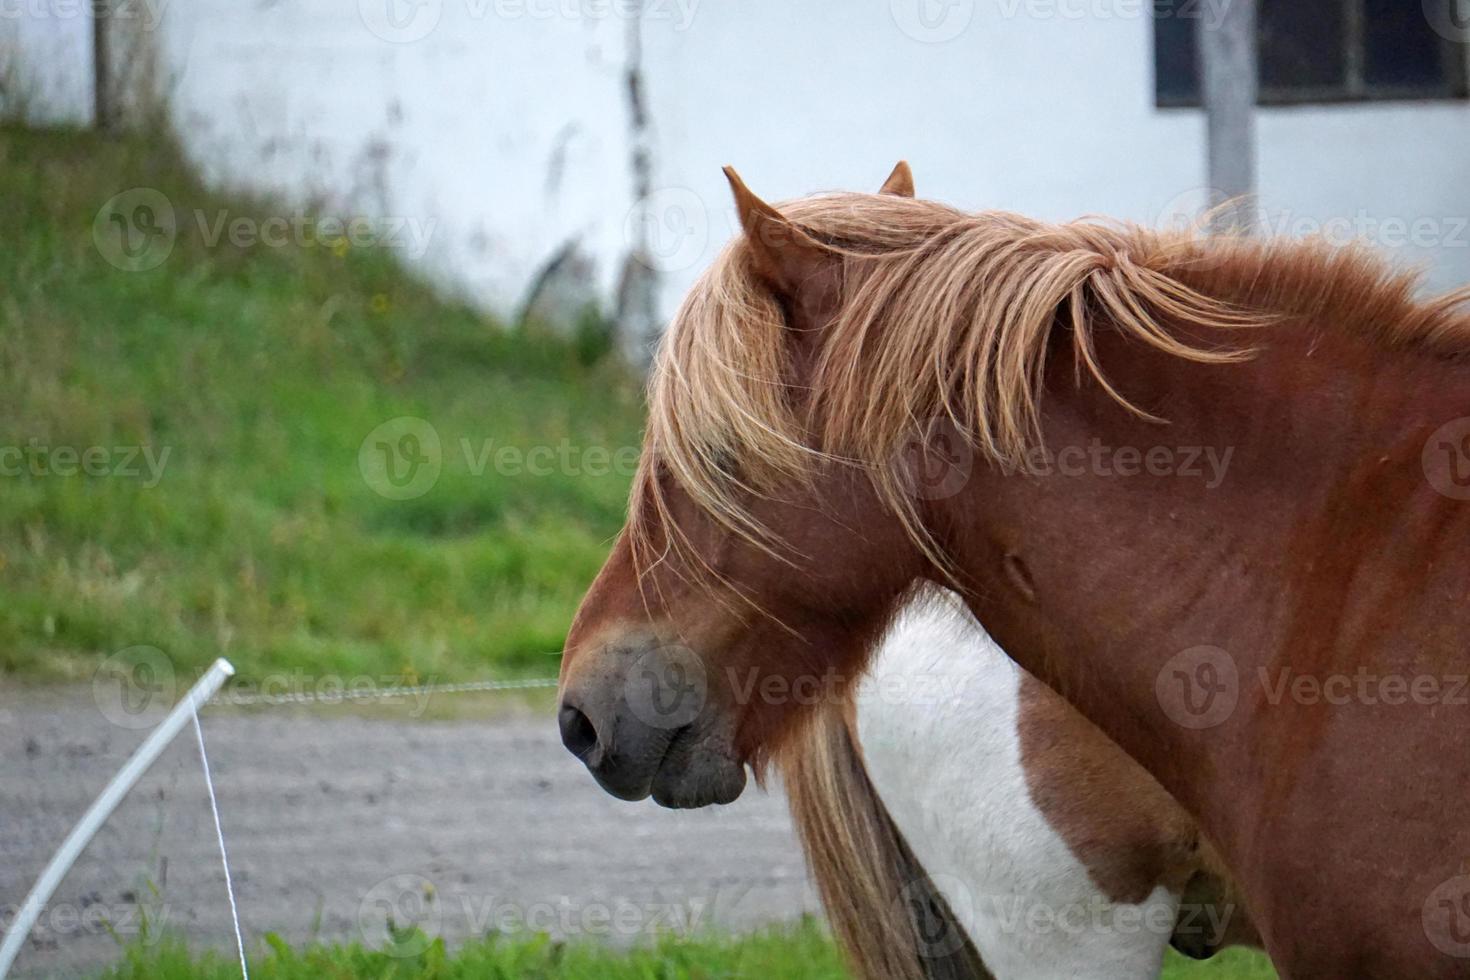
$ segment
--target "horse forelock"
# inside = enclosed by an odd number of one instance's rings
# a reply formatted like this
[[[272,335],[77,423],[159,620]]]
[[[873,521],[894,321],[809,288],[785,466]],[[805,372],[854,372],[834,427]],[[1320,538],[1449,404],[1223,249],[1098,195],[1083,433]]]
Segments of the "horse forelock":
[[[1189,230],[1160,231],[1092,218],[1058,225],[1004,212],[965,213],[937,203],[885,195],[843,194],[800,199],[777,206],[786,218],[829,247],[840,266],[839,308],[817,336],[796,342],[782,304],[757,274],[748,244],[737,236],[687,294],[654,361],[644,456],[633,495],[630,526],[647,555],[648,528],[659,522],[668,534],[661,547],[680,547],[679,530],[670,526],[661,471],[728,530],[769,551],[770,534],[741,501],[814,476],[820,467],[840,461],[866,467],[885,501],[931,558],[939,557],[923,533],[903,469],[904,452],[937,420],[949,420],[982,459],[1022,469],[1040,439],[1039,407],[1048,355],[1061,341],[1069,347],[1078,379],[1090,378],[1128,411],[1152,417],[1111,384],[1097,357],[1094,337],[1104,328],[1187,361],[1223,364],[1251,357],[1250,342],[1233,334],[1289,321],[1358,332],[1390,347],[1414,346],[1453,356],[1470,351],[1469,289],[1426,300],[1418,297],[1420,274],[1393,268],[1363,246],[1340,247],[1319,239],[1202,238]],[[815,345],[798,373],[796,350]]]

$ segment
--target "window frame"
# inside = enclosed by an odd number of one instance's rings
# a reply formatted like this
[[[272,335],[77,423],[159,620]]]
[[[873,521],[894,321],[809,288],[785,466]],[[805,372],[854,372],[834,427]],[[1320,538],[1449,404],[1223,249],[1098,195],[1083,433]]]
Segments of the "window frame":
[[[1335,0],[1344,6],[1344,53],[1345,81],[1342,85],[1318,86],[1259,86],[1257,104],[1265,107],[1419,102],[1423,103],[1463,101],[1470,99],[1470,44],[1455,41],[1430,28],[1437,39],[1447,69],[1434,91],[1427,85],[1396,85],[1368,82],[1365,77],[1365,19],[1364,0]],[[1196,94],[1189,96],[1167,95],[1161,91],[1159,73],[1161,59],[1158,38],[1159,23],[1163,19],[1151,3],[1154,43],[1151,47],[1154,103],[1157,109],[1197,109],[1202,107],[1198,77],[1195,81]],[[1199,16],[1189,17],[1191,43],[1198,44]],[[1257,49],[1259,55],[1261,44],[1258,32]],[[1460,0],[1442,0],[1454,4]],[[1197,54],[1193,60],[1198,70]]]

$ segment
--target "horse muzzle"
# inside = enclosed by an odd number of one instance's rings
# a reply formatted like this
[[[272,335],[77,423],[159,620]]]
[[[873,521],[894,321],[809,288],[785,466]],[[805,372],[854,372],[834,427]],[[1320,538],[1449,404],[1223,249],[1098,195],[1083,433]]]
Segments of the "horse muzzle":
[[[563,745],[585,765],[604,790],[621,799],[635,801],[652,796],[657,803],[674,809],[729,803],[738,798],[746,783],[745,768],[734,749],[733,726],[728,714],[713,703],[704,670],[698,658],[685,648],[648,638],[608,644],[578,657],[575,671],[564,681],[558,716]]]

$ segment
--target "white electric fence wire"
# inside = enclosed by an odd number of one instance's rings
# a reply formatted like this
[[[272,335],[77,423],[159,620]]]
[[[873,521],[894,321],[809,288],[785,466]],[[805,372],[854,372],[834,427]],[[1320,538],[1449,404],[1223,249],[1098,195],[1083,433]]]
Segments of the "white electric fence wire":
[[[558,686],[557,678],[532,678],[516,680],[494,680],[395,687],[391,686],[366,690],[345,689],[328,691],[300,692],[288,692],[279,694],[236,692],[227,691],[216,696],[208,703],[212,706],[241,706],[307,704],[331,704],[407,698],[411,699],[439,694],[507,691],[552,688]]]
[[[242,975],[248,980],[248,970],[237,906],[217,802],[198,713],[199,707],[214,705],[246,706],[296,704],[329,704],[418,697],[442,694],[542,689],[557,687],[557,678],[537,678],[420,685],[366,690],[349,690],[272,694],[243,692],[219,695],[221,687],[236,672],[228,661],[220,657],[144,741],[98,797],[54,855],[21,906],[0,946],[0,980],[4,980],[30,931],[64,877],[106,820],[188,721],[193,718],[224,870]]]
[[[48,863],[18,911],[0,946],[0,980],[4,980],[30,932],[57,888],[88,844],[127,794],[151,766],[202,704],[206,703],[234,673],[234,667],[222,658],[217,660],[186,695],[148,736],[92,804]]]
[[[193,720],[198,746],[224,873],[226,887],[243,980],[250,980],[239,916],[219,810],[201,724],[196,709],[193,713]]]

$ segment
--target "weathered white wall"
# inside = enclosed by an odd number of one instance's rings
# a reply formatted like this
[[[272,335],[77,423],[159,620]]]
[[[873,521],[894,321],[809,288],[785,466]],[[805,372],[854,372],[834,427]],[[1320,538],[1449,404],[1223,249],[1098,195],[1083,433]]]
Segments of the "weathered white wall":
[[[430,231],[407,250],[438,280],[506,313],[516,308],[541,265],[566,242],[577,238],[596,263],[596,288],[610,296],[626,252],[642,243],[663,275],[659,303],[665,314],[734,227],[720,165],[734,162],[757,192],[776,198],[824,189],[874,187],[900,156],[912,160],[921,193],[973,208],[1010,208],[1054,219],[1094,212],[1156,223],[1205,201],[1201,121],[1197,113],[1153,108],[1150,6],[1141,0],[741,0],[647,0],[640,53],[630,42],[628,0],[280,0],[273,4],[178,0],[161,8],[154,37],[172,107],[191,154],[212,180],[280,192],[291,200],[405,218]],[[1429,263],[1436,286],[1470,282],[1470,103],[1406,103],[1262,110],[1260,123],[1262,203],[1268,227],[1298,233],[1328,226],[1335,235],[1365,234],[1401,261]],[[75,67],[54,89],[86,98],[85,20],[56,20],[40,31],[13,18],[0,28],[21,39],[28,57],[56,43]],[[641,74],[649,112],[650,199],[635,208],[634,129],[626,81],[629,64]]]
[[[0,5],[0,84],[3,88],[5,115],[49,122],[86,123],[91,117],[90,23],[82,0],[30,4],[29,0],[8,0]]]
[[[502,309],[513,304],[540,264],[567,239],[581,236],[593,254],[610,260],[622,250],[619,220],[631,203],[622,87],[623,25],[618,21],[478,16],[461,3],[426,6],[438,20],[422,38],[410,15],[404,30],[374,20],[383,37],[367,28],[358,4],[286,0],[273,6],[202,0],[173,8],[162,36],[172,74],[173,108],[192,153],[210,179],[279,191],[287,197],[405,219],[425,229],[428,238],[409,247],[436,277]],[[604,288],[611,288],[611,261],[601,263]],[[376,0],[378,14],[401,0]]]

